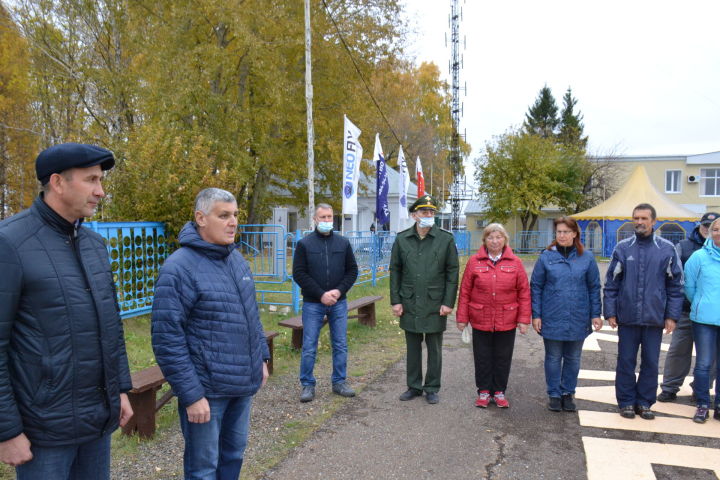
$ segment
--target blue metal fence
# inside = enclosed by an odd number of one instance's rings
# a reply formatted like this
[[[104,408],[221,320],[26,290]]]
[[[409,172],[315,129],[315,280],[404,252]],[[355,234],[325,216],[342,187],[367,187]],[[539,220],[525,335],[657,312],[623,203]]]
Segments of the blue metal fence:
[[[546,231],[523,231],[517,232],[511,245],[515,253],[526,254],[538,254],[550,244],[554,238],[554,232],[550,230]],[[586,231],[581,232],[581,241],[584,247],[598,257],[604,254],[604,239],[601,231],[598,229],[590,232]],[[656,231],[656,234],[676,244],[687,236],[684,232],[670,231],[665,231],[661,229]],[[634,235],[634,230],[628,230],[617,231],[617,242]]]
[[[155,283],[159,270],[172,249],[166,240],[164,224],[156,222],[89,222],[84,225],[100,234],[105,239],[122,317],[126,318],[149,313],[152,307]],[[291,261],[298,239],[311,232],[287,233],[282,225],[239,225],[238,230],[239,239],[237,247],[249,264],[255,279],[258,303],[290,307],[295,313],[300,310],[301,297],[298,285],[292,280]],[[375,286],[378,280],[389,276],[390,255],[396,236],[395,232],[352,231],[345,234],[353,249],[359,269],[359,276],[356,284],[370,283]],[[455,231],[454,235],[459,254],[468,255],[474,251],[473,235],[466,231]]]
[[[156,222],[118,222],[112,223],[88,222],[83,225],[102,236],[107,246],[111,269],[117,288],[117,295],[122,317],[127,318],[148,313],[151,309],[155,283],[159,269],[168,255],[164,224]]]
[[[395,240],[396,234],[393,232],[381,231],[376,233],[369,231],[353,231],[345,233],[345,237],[349,240],[359,268],[359,275],[356,284],[370,283],[375,286],[378,280],[389,276],[389,267],[391,250]]]
[[[291,277],[288,272],[288,249],[292,258],[296,241],[296,235],[287,233],[282,225],[245,224],[238,227],[239,236],[238,249],[248,262],[255,281],[258,298],[258,303],[292,307],[297,312],[299,293],[293,282],[289,289],[283,288]],[[268,298],[271,294],[275,298]]]

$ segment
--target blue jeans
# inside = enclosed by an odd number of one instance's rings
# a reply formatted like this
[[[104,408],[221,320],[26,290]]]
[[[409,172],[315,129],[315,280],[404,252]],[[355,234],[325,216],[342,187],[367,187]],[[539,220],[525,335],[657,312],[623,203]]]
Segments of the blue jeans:
[[[545,362],[544,366],[546,379],[547,391],[549,397],[560,397],[567,394],[574,394],[576,389],[578,376],[580,368],[582,348],[584,340],[574,341],[563,341],[559,340],[543,339],[545,347]]]
[[[186,407],[179,406],[180,423],[185,442],[184,461],[185,480],[237,480],[240,474],[249,431],[252,396],[239,397],[208,398],[211,416],[210,421],[206,423],[188,423]]]
[[[316,382],[313,372],[316,359],[318,340],[325,316],[327,315],[331,341],[333,369],[331,379],[333,384],[344,382],[346,378],[347,352],[347,300],[342,300],[331,306],[327,306],[321,303],[305,302],[302,309],[303,335],[303,340],[300,370],[300,383],[304,386],[314,386]]]
[[[710,376],[711,367],[715,361],[720,366],[720,327],[716,326],[694,322],[692,323],[696,352],[696,359],[694,373],[693,389],[696,399],[698,405],[710,406],[710,401],[709,388],[711,383]],[[715,406],[720,405],[720,377],[716,373],[715,396]],[[720,372],[719,368],[716,372]]]
[[[41,447],[30,444],[33,457],[31,461],[16,468],[17,480],[110,480],[110,451],[111,435],[107,434],[102,437],[82,444],[56,447]]]
[[[627,406],[640,406],[651,407],[656,401],[658,382],[658,371],[660,348],[662,337],[663,327],[636,326],[620,325],[618,329],[618,351],[615,386],[618,405],[621,409]],[[636,381],[635,372],[639,348],[641,352],[641,362],[639,375]]]

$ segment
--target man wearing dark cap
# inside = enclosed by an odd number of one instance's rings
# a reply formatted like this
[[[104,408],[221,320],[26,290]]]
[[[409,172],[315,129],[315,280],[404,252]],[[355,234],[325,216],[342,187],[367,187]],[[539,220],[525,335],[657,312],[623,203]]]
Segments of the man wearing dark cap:
[[[48,148],[36,158],[36,174],[42,185],[42,192],[30,208],[0,223],[0,256],[4,273],[0,278],[0,461],[16,467],[17,479],[91,479],[105,480],[110,478],[110,435],[120,425],[124,425],[133,414],[126,393],[132,389],[122,327],[117,307],[115,287],[102,237],[81,225],[84,218],[93,215],[99,202],[105,195],[101,183],[103,172],[115,166],[111,151],[89,145],[69,143]]]
[[[692,359],[693,342],[692,323],[689,316],[690,312],[690,303],[686,298],[683,304],[681,316],[673,333],[671,343],[665,360],[661,392],[656,399],[661,402],[671,402],[675,400],[678,392],[690,370]],[[703,215],[698,224],[688,237],[680,241],[675,247],[683,267],[694,252],[702,247],[709,233],[709,226],[720,214],[713,212],[708,212]],[[714,368],[711,367],[710,378],[714,378]]]
[[[452,312],[457,294],[459,267],[457,251],[453,235],[435,225],[434,217],[438,209],[437,202],[429,195],[424,195],[408,208],[416,223],[408,229],[399,233],[392,247],[390,266],[390,298],[393,314],[400,317],[400,326],[405,332],[407,351],[407,391],[398,397],[402,401],[408,401],[420,396],[425,392],[427,402],[431,404],[438,403],[441,383],[442,352],[442,337],[446,328],[447,316]],[[423,381],[422,366],[422,344],[424,340],[427,351],[427,370]]]

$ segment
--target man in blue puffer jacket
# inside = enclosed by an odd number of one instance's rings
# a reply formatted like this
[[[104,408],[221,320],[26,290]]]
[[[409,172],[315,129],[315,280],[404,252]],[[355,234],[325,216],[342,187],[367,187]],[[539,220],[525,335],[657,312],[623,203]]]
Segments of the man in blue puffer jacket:
[[[0,277],[0,461],[15,466],[18,479],[63,479],[104,480],[110,478],[110,434],[133,415],[126,393],[132,388],[122,326],[117,306],[115,286],[102,237],[81,225],[84,218],[92,216],[99,202],[105,195],[101,182],[104,171],[113,167],[114,159],[111,151],[91,145],[68,143],[53,146],[41,152],[36,161],[36,174],[43,191],[30,208],[0,223],[0,259],[3,268]]]
[[[616,372],[616,396],[621,416],[633,419],[636,413],[645,419],[651,420],[655,417],[650,408],[655,402],[658,383],[658,366],[663,327],[668,334],[672,332],[680,316],[684,297],[683,290],[682,266],[672,243],[654,234],[653,227],[656,222],[656,212],[653,206],[640,203],[633,211],[635,235],[618,243],[615,248],[607,272],[604,293],[604,315],[613,329],[618,326],[618,354]],[[636,381],[635,372],[638,351],[642,347],[640,372]]]
[[[268,377],[267,362],[270,357],[257,306],[253,278],[247,263],[235,247],[238,208],[234,196],[225,190],[210,188],[199,192],[195,204],[195,222],[188,222],[179,234],[180,248],[167,259],[158,277],[152,315],[152,345],[158,364],[177,397],[181,427],[185,441],[184,465],[185,479],[239,479],[249,428],[252,398]]]

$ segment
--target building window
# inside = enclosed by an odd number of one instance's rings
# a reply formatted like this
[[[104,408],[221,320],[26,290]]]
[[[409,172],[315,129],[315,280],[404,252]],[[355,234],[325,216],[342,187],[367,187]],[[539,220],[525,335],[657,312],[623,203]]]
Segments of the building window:
[[[720,196],[720,168],[700,169],[701,185],[701,195],[706,196]]]
[[[680,180],[682,171],[680,170],[666,170],[665,181],[665,193],[681,193],[681,184]]]

